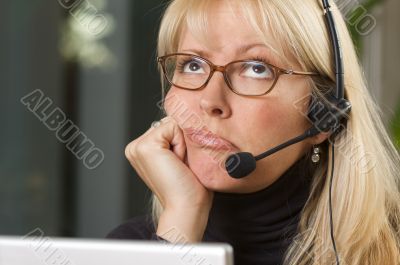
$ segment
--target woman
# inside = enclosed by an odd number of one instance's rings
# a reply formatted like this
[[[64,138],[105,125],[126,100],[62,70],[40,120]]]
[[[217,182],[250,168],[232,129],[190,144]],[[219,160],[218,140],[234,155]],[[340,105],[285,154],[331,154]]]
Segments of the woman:
[[[329,133],[321,133],[284,149],[258,162],[255,170],[245,178],[237,179],[231,178],[222,165],[230,154],[241,151],[259,154],[304,132],[311,125],[307,115],[308,105],[311,95],[323,99],[328,89],[335,85],[332,49],[320,1],[314,0],[293,1],[279,0],[201,0],[175,0],[170,3],[163,18],[159,34],[158,52],[165,92],[163,96],[166,117],[126,147],[126,155],[131,164],[153,193],[153,206],[152,219],[136,218],[114,230],[108,237],[139,239],[156,239],[174,242],[193,242],[206,241],[229,242],[234,248],[235,264],[334,264],[335,254],[331,243],[329,205],[329,188],[328,173],[332,166]],[[400,264],[399,243],[400,206],[399,185],[400,159],[380,119],[377,107],[369,95],[346,25],[335,5],[331,3],[343,52],[345,71],[345,96],[353,105],[346,128],[336,137],[332,191],[333,233],[341,264],[363,265]],[[298,73],[277,76],[277,67]],[[212,64],[225,65],[225,69],[220,67],[211,75]]]

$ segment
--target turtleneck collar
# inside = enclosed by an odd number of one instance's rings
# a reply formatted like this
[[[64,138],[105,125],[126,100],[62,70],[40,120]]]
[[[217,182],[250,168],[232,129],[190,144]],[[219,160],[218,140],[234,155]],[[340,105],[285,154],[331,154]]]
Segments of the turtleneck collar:
[[[305,155],[288,168],[278,179],[269,186],[257,192],[245,194],[224,193],[216,192],[214,195],[213,205],[211,209],[207,226],[203,240],[207,241],[226,242],[232,245],[234,249],[235,261],[235,265],[249,265],[253,264],[276,265],[281,264],[284,253],[291,242],[296,232],[301,210],[302,210],[308,198],[310,190],[311,179],[313,171],[310,161]]]

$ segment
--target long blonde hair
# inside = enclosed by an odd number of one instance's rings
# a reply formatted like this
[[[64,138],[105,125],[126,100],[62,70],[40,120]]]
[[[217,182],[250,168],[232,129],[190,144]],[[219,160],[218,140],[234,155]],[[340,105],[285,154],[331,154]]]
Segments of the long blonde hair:
[[[343,52],[345,71],[345,94],[352,104],[352,109],[346,130],[335,141],[334,172],[332,191],[334,234],[342,265],[389,265],[400,264],[400,197],[399,186],[400,158],[381,120],[379,109],[369,94],[353,44],[344,20],[336,5],[331,0]],[[290,1],[286,0],[233,0],[224,2],[238,4],[242,14],[268,46],[267,39],[272,37],[282,45],[282,49],[277,51],[283,58],[295,57],[303,71],[316,71],[326,78],[315,78],[310,82],[314,94],[322,97],[327,85],[332,85],[335,79],[332,56],[332,49],[319,0]],[[326,141],[322,151],[325,155],[314,175],[310,196],[303,210],[297,234],[287,251],[284,264],[295,265],[333,264],[335,259],[330,237],[329,202],[329,183],[327,179],[331,166],[331,143]],[[159,33],[158,54],[162,55],[177,51],[181,34],[184,27],[200,35],[205,33],[209,5],[214,0],[175,0],[169,4],[163,17]],[[152,213],[156,225],[163,208],[154,194],[152,201]]]

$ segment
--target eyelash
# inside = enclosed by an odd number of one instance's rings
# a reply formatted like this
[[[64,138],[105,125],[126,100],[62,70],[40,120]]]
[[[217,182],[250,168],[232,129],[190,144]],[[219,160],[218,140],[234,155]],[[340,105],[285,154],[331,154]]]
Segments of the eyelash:
[[[254,56],[256,57],[251,57],[250,60],[258,61],[269,65],[271,64],[270,60],[264,57],[258,56]]]
[[[257,61],[261,62],[265,64],[270,65],[272,64],[269,59],[268,59],[264,57],[258,56],[253,56],[255,57],[251,57],[247,60]],[[183,70],[183,66],[187,64],[187,63],[191,61],[190,60],[186,60],[186,61],[178,63],[177,68],[179,70]]]
[[[177,66],[177,70],[181,71],[183,70],[185,65],[189,62],[191,62],[191,60],[185,60],[182,62],[178,62],[176,68]]]

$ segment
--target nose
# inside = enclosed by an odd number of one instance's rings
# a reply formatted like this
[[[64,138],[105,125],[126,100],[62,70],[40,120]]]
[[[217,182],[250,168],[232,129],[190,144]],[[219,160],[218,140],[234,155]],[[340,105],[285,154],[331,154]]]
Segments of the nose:
[[[222,72],[215,72],[205,88],[201,90],[200,101],[200,108],[205,112],[211,117],[227,118],[231,115],[232,111],[228,101],[229,88],[228,88],[223,76]]]

